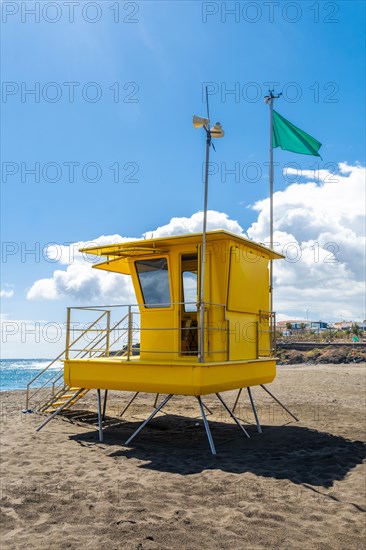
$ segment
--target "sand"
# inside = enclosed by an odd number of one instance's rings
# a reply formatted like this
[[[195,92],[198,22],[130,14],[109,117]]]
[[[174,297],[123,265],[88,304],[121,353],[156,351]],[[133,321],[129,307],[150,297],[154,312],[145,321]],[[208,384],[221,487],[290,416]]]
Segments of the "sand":
[[[195,398],[174,397],[161,414],[127,448],[123,443],[152,409],[154,395],[140,394],[122,422],[115,421],[131,394],[111,392],[107,410],[109,427],[105,431],[103,444],[98,442],[96,426],[96,399],[94,391],[88,394],[71,421],[58,417],[37,434],[34,429],[42,419],[39,415],[21,413],[24,403],[24,392],[5,392],[1,393],[2,461],[1,514],[2,518],[2,548],[11,549],[172,549],[349,549],[365,548],[365,466],[362,462],[366,455],[365,434],[365,365],[300,365],[279,367],[276,381],[268,387],[302,419],[296,424],[257,386],[253,391],[264,432],[258,435],[248,403],[248,397],[244,393],[237,413],[246,423],[251,439],[246,439],[223,410],[215,396],[206,396],[205,401],[214,413],[209,419],[218,453],[216,457],[211,455]],[[236,392],[222,394],[229,404],[233,404]],[[80,424],[82,417],[89,424]]]

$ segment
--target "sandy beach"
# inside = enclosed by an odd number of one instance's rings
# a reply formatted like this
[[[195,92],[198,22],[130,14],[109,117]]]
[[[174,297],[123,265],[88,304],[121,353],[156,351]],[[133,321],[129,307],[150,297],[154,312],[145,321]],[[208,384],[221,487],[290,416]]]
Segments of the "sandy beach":
[[[257,433],[247,394],[243,392],[237,414],[244,422],[252,439],[246,439],[225,412],[214,395],[203,399],[214,413],[208,416],[218,455],[211,455],[196,400],[188,397],[174,397],[164,411],[127,448],[124,443],[138,425],[152,411],[155,395],[140,394],[123,419],[117,418],[132,394],[111,392],[107,408],[107,419],[103,443],[98,442],[95,392],[90,392],[69,419],[56,418],[39,433],[34,430],[44,417],[33,414],[23,414],[24,392],[1,392],[2,489],[1,493],[2,549],[132,549],[145,550],[178,548],[190,549],[359,549],[363,548],[366,533],[365,470],[365,365],[300,365],[279,367],[276,381],[268,387],[301,419],[296,423],[258,386],[253,391],[264,433]],[[235,401],[236,392],[222,394],[230,406]]]

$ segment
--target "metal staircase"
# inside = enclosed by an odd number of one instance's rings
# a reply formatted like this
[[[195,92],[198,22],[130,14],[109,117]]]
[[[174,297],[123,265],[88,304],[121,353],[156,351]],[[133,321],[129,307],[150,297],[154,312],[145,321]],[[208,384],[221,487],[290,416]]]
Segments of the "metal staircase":
[[[65,386],[57,395],[50,399],[42,405],[40,407],[38,412],[49,414],[54,412],[58,409],[62,407],[62,410],[66,410],[70,409],[73,405],[88,393],[89,389],[73,387]]]
[[[48,417],[37,429],[41,429],[46,423],[59,413],[69,410],[88,393],[89,389],[67,386],[64,381],[64,370],[62,362],[72,357],[73,359],[112,356],[118,355],[120,357],[127,355],[129,346],[122,345],[124,338],[129,340],[129,332],[130,312],[111,325],[111,311],[106,309],[93,309],[100,313],[97,318],[85,328],[76,328],[70,324],[70,309],[69,307],[66,340],[66,348],[27,384],[25,412],[33,412],[46,415]],[[77,337],[73,337],[76,331]],[[78,342],[78,348],[74,347]]]

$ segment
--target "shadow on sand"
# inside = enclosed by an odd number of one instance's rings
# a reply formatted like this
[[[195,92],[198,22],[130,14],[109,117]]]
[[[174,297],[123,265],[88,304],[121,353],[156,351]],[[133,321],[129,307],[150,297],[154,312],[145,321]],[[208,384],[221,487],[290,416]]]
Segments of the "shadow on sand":
[[[297,484],[307,484],[329,488],[336,481],[342,480],[355,466],[361,463],[366,456],[366,444],[360,441],[354,441],[292,423],[280,426],[262,426],[264,434],[258,434],[255,426],[245,426],[251,437],[246,439],[236,425],[210,420],[210,426],[217,452],[216,456],[211,455],[203,425],[201,420],[172,415],[164,415],[153,420],[133,441],[128,448],[123,445],[141,422],[122,421],[108,417],[105,424],[103,446],[112,452],[107,456],[114,458],[122,457],[133,458],[146,462],[139,467],[183,475],[200,473],[205,470],[218,469],[233,473],[251,472],[259,476],[291,481]],[[80,444],[89,446],[98,440],[96,415],[87,411],[79,411],[79,416],[87,415],[89,425],[95,425],[95,430],[70,437]]]

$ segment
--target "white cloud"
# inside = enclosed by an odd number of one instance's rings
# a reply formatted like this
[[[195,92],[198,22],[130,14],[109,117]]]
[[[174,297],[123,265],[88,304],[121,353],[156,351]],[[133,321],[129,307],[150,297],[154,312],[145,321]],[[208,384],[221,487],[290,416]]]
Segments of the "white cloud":
[[[91,241],[84,242],[80,241],[66,245],[60,245],[56,243],[48,246],[45,252],[45,254],[50,261],[66,265],[72,264],[72,263],[86,260],[90,263],[94,263],[96,259],[83,253],[79,252],[79,248],[110,244],[127,241],[132,239],[122,237],[117,234],[115,235],[101,236]]]
[[[364,231],[365,189],[366,168],[359,166],[350,166],[341,162],[337,175],[324,170],[319,173],[320,183],[310,181],[291,185],[283,191],[274,193],[274,240],[276,249],[287,255],[287,260],[275,262],[274,266],[275,288],[275,309],[282,312],[303,312],[308,308],[314,317],[333,318],[347,317],[355,319],[364,316],[365,298],[364,280],[365,270],[365,247],[366,243]],[[269,243],[269,198],[254,204],[252,208],[258,212],[258,219],[247,231],[251,239]],[[314,171],[301,172],[303,177],[310,179],[314,177]]]
[[[130,239],[124,238],[119,235],[101,236],[92,241],[72,243],[68,246],[64,245],[50,245],[45,253],[53,261],[62,265],[68,265],[65,270],[59,269],[55,270],[51,278],[36,280],[26,295],[29,300],[41,299],[50,300],[56,300],[68,297],[76,301],[92,303],[134,303],[135,299],[130,277],[124,275],[96,270],[92,269],[92,264],[102,260],[99,258],[79,252],[79,248],[122,242]]]
[[[1,290],[0,291],[0,297],[3,298],[9,298],[13,297],[14,293],[15,292],[11,289],[3,289]]]
[[[203,212],[197,212],[189,218],[185,217],[173,217],[168,224],[158,227],[155,231],[150,231],[144,234],[144,238],[155,238],[181,234],[202,232]],[[237,221],[229,219],[228,215],[224,213],[211,210],[207,211],[207,230],[224,229],[230,232],[243,235],[244,231]]]
[[[27,299],[43,299],[54,300],[68,297],[80,302],[96,303],[100,302],[104,304],[109,302],[122,304],[135,302],[133,290],[129,276],[119,274],[106,272],[92,269],[90,263],[82,260],[79,260],[68,266],[66,270],[56,270],[53,274],[52,278],[39,280],[34,283],[27,295]]]

